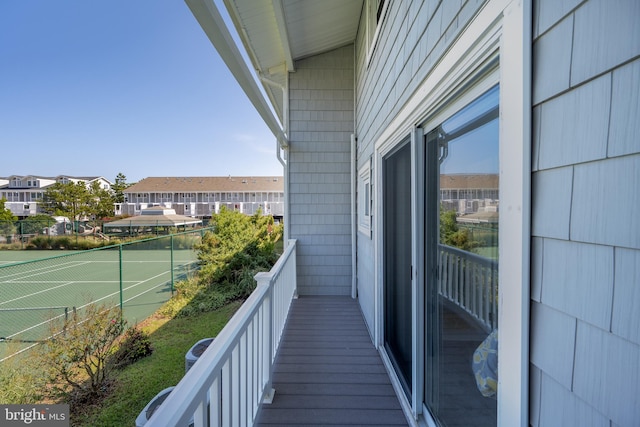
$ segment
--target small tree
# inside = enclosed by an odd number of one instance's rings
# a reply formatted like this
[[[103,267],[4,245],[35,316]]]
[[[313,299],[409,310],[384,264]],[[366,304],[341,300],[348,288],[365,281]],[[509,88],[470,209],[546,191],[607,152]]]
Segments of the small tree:
[[[57,182],[46,189],[43,195],[42,206],[43,211],[49,214],[54,215],[66,216],[72,220],[78,220],[90,213],[91,194],[84,182],[80,181],[76,183],[72,182],[65,183]]]
[[[114,211],[114,197],[112,191],[110,191],[101,187],[99,181],[93,181],[89,188],[88,212],[94,219],[106,217],[113,215]]]
[[[124,190],[132,184],[127,184],[125,175],[119,172],[115,179],[115,183],[111,187],[113,192],[114,202],[117,203],[124,203]]]
[[[123,332],[125,327],[119,308],[107,308],[103,305],[90,304],[83,310],[83,314],[75,310],[67,319],[52,323],[51,332],[52,337],[43,345],[42,357],[43,365],[47,367],[49,381],[53,394],[68,396],[75,394],[83,396],[99,393],[109,380],[112,367],[108,360],[115,348],[117,339]]]
[[[467,251],[469,251],[479,244],[473,240],[467,228],[460,229],[456,220],[457,216],[457,212],[452,210],[446,211],[441,206],[440,215],[440,240],[443,244],[461,249]]]
[[[15,232],[15,223],[18,219],[9,209],[5,208],[6,198],[3,197],[0,201],[0,235],[13,235]]]

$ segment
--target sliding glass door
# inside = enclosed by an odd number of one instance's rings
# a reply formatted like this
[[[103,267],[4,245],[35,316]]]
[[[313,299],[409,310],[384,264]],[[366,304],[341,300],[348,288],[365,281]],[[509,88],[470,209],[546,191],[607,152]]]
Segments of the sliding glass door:
[[[498,157],[499,140],[498,115],[499,87],[495,86],[441,123],[430,129],[425,138],[425,284],[424,295],[425,340],[424,345],[425,359],[424,404],[441,426],[496,426],[497,354],[497,333],[499,180]]]

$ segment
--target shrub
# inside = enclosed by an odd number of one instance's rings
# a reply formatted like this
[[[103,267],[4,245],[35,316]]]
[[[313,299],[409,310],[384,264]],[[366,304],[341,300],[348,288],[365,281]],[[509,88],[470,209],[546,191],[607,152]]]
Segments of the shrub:
[[[46,382],[39,365],[35,363],[29,363],[29,359],[25,359],[22,355],[2,362],[2,369],[0,369],[0,402],[3,404],[33,404],[41,402]]]
[[[65,249],[68,250],[85,250],[117,244],[119,240],[103,241],[99,241],[93,240],[85,236],[47,236],[44,235],[40,236],[36,236],[30,239],[26,247],[27,249],[50,250],[50,249],[57,250]]]
[[[275,243],[282,235],[282,226],[274,226],[272,217],[261,216],[260,211],[252,216],[247,216],[238,212],[229,211],[223,208],[213,219],[215,223],[215,230],[205,233],[200,244],[196,245],[199,259],[203,265],[201,269],[201,279],[208,283],[225,286],[238,284],[242,271],[246,269],[268,269],[277,259],[274,249]]]
[[[468,229],[459,227],[456,219],[457,215],[456,211],[451,210],[445,211],[441,205],[440,210],[440,241],[446,245],[458,248],[463,250],[468,251],[478,246],[478,242],[474,241],[472,236]]]
[[[45,342],[41,350],[41,363],[46,366],[51,395],[67,397],[93,395],[98,394],[108,382],[112,366],[106,362],[113,352],[116,341],[124,329],[124,323],[121,319],[121,314],[119,308],[107,308],[103,305],[88,304],[81,315],[79,311],[75,311],[66,319],[62,319],[58,322],[53,322],[50,331],[52,338]]]
[[[214,230],[205,232],[200,243],[195,245],[201,267],[197,277],[176,283],[177,294],[163,309],[163,314],[171,316],[186,316],[196,313],[214,310],[232,301],[248,297],[255,288],[254,276],[257,272],[269,270],[277,260],[275,244],[282,236],[282,226],[273,224],[273,217],[263,216],[259,212],[252,216],[223,209],[212,220],[215,224]]]
[[[132,327],[127,330],[118,348],[109,359],[109,363],[113,365],[113,367],[121,369],[149,355],[153,352],[149,335],[138,328]]]
[[[30,239],[29,243],[28,248],[38,249],[39,250],[46,249],[50,249],[51,247],[51,242],[52,238],[48,236],[37,236]]]
[[[51,239],[51,248],[56,250],[61,249],[71,249],[73,245],[70,238],[65,236],[62,236]]]

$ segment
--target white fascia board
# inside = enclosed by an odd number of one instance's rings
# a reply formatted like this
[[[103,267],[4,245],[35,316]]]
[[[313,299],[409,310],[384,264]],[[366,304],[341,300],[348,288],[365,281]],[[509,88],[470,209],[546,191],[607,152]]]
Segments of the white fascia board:
[[[284,147],[288,146],[288,141],[277,118],[273,115],[272,110],[262,94],[255,80],[251,71],[246,64],[213,0],[185,0],[187,5],[228,68],[273,134]]]
[[[282,46],[285,57],[286,71],[291,72],[295,71],[294,64],[291,52],[289,41],[289,37],[287,29],[282,0],[272,0],[273,4],[273,8],[276,20]]]

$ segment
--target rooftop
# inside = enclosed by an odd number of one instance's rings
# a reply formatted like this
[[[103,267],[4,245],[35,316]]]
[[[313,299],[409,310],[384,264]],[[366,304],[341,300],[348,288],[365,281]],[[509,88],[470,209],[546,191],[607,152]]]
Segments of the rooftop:
[[[148,177],[127,188],[123,193],[156,192],[218,192],[222,191],[227,192],[284,192],[284,182],[282,176],[263,176],[259,177],[245,176],[227,176],[225,177]]]

